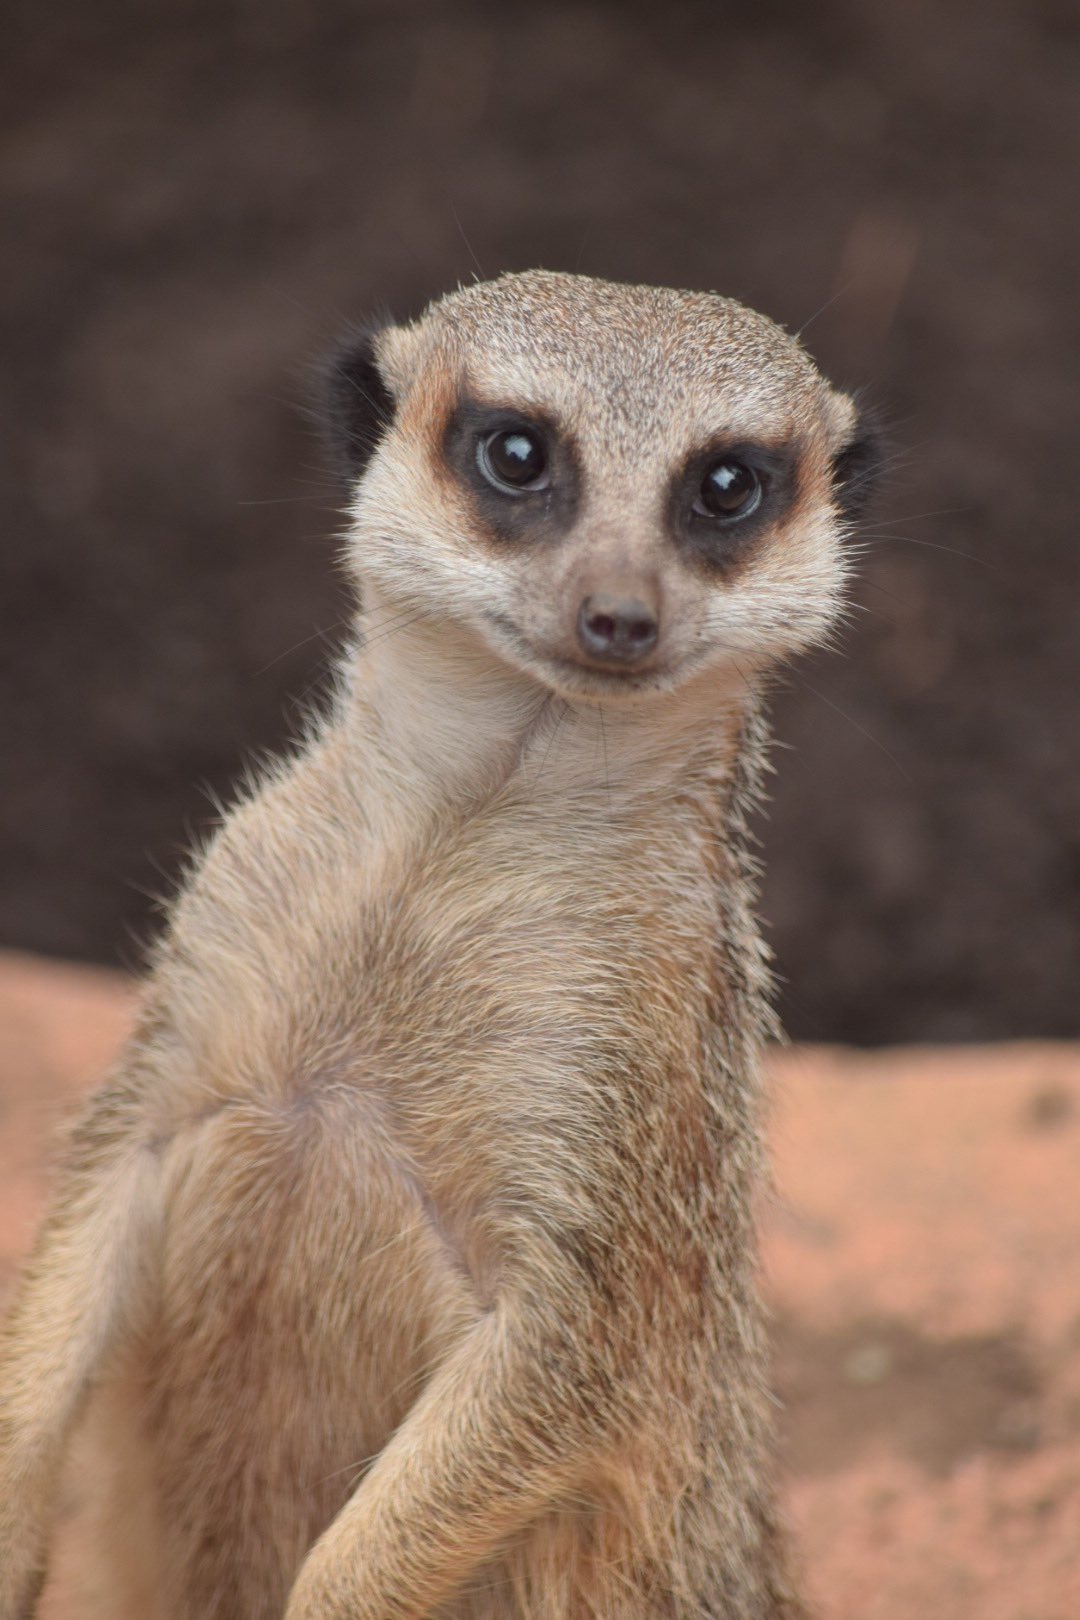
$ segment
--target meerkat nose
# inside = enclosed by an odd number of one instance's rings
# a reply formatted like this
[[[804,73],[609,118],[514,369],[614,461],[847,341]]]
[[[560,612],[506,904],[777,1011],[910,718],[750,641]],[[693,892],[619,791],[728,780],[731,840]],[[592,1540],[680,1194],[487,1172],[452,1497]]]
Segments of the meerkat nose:
[[[577,620],[577,634],[580,645],[592,660],[609,663],[632,664],[642,661],[654,648],[658,640],[659,628],[656,608],[638,598],[622,599],[602,592],[584,597],[581,603]]]

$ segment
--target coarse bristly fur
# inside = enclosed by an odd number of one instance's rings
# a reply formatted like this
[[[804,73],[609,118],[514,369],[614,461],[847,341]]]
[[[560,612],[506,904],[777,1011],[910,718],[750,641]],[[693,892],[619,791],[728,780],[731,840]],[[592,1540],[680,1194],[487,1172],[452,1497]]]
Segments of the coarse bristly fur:
[[[333,369],[328,396],[352,483],[347,552],[363,601],[330,714],[227,818],[175,904],[126,1054],[73,1133],[62,1181],[0,1340],[0,1620],[33,1615],[71,1438],[91,1449],[99,1566],[85,1577],[109,1620],[640,1620],[789,1620],[801,1612],[788,1587],[771,1483],[766,1353],[755,1285],[755,1195],[761,1175],[759,1050],[771,1027],[745,824],[760,770],[759,687],[771,665],[825,636],[839,608],[851,487],[867,476],[856,413],[784,331],[729,299],[535,272],[466,287],[434,303],[416,323],[360,335]],[[582,603],[645,603],[656,643],[621,664],[582,645]],[[499,487],[483,449],[497,431],[533,435],[548,471],[532,489]],[[730,519],[700,508],[707,468],[735,461],[755,474],[758,506]]]

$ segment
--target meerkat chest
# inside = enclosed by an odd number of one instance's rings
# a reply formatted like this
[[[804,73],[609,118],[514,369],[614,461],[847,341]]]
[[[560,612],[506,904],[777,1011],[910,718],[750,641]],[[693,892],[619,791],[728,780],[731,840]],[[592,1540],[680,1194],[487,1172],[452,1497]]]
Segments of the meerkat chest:
[[[523,1089],[535,1100],[540,1074],[575,1075],[635,1048],[644,1064],[694,1016],[707,991],[721,902],[695,828],[615,819],[603,808],[512,806],[386,849],[299,820],[284,837],[278,818],[232,829],[212,855],[181,919],[178,944],[191,963],[185,978],[186,1040],[199,1067],[218,1073],[222,1086],[254,1087],[287,1101],[330,1087],[376,1087],[395,1107],[420,1119],[466,1091],[506,1115]]]
[[[617,1151],[634,1131],[633,1154],[672,1154],[667,1142],[709,1083],[707,1052],[726,896],[709,781],[667,792],[627,790],[613,749],[609,776],[589,756],[579,772],[520,773],[487,799],[422,818],[411,800],[368,788],[331,739],[231,817],[177,911],[167,975],[174,1028],[157,1136],[164,1139],[221,1102],[253,1108],[274,1122],[266,1140],[310,1140],[313,1120],[343,1139],[367,1135],[417,1171],[431,1192],[482,1206],[502,1189],[512,1202],[523,1169],[579,1173],[580,1146],[591,1131]]]
[[[173,1140],[177,1185],[198,1201],[209,1182],[236,1184],[241,1202],[268,1206],[280,1192],[286,1225],[298,1217],[297,1186],[312,1188],[313,1209],[331,1184],[349,1190],[331,1201],[349,1212],[344,1227],[400,1261],[399,1229],[417,1230],[431,1276],[475,1300],[488,1296],[521,1211],[543,1209],[547,1220],[572,1230],[600,1187],[618,1182],[649,1228],[636,1247],[666,1252],[686,1236],[657,1236],[696,1206],[686,1190],[700,1185],[707,1121],[709,1000],[722,901],[691,830],[615,821],[589,805],[573,819],[513,806],[503,813],[475,817],[402,849],[371,852],[312,824],[284,851],[279,820],[272,845],[260,845],[243,826],[229,830],[190,896],[177,944],[185,975],[177,1042],[184,1052],[156,1137]]]

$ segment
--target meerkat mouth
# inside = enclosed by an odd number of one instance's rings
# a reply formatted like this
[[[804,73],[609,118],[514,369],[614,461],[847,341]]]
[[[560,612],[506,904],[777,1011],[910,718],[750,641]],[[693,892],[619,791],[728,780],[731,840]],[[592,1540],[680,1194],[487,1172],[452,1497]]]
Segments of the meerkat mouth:
[[[529,639],[507,615],[489,611],[484,617],[494,634],[495,650],[512,664],[560,695],[580,699],[633,699],[670,691],[681,684],[698,667],[696,660],[690,668],[674,667],[663,661],[644,668],[601,668],[587,661],[546,650]]]

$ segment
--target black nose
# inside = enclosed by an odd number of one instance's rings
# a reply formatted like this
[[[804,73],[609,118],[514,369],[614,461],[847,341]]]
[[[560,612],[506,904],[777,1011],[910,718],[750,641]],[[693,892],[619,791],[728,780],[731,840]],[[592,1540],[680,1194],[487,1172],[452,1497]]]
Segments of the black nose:
[[[600,594],[585,597],[580,606],[577,624],[578,639],[583,649],[592,659],[612,663],[631,664],[643,660],[655,647],[658,637],[658,622],[654,611],[639,599],[623,600]]]

